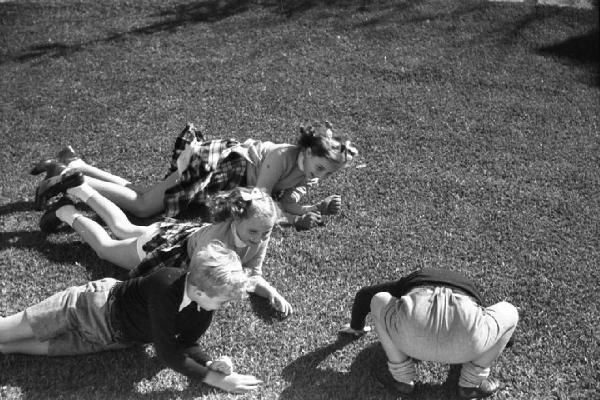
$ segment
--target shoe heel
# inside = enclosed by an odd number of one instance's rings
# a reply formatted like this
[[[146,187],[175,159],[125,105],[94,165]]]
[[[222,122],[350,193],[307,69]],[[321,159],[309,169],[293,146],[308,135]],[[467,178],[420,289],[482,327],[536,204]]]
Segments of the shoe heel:
[[[45,160],[41,160],[30,170],[30,174],[33,175],[38,175],[42,173],[47,171],[48,167],[48,166],[51,162],[51,160],[47,159]]]

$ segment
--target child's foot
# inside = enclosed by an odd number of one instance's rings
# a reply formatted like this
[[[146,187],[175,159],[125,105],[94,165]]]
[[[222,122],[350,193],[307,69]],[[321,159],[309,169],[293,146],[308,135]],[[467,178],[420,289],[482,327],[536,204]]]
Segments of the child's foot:
[[[57,153],[57,157],[56,157],[58,161],[68,166],[73,162],[81,159],[76,153],[74,149],[69,145],[62,149]]]
[[[372,370],[372,374],[379,383],[381,384],[387,389],[395,393],[403,395],[412,395],[416,387],[414,382],[409,383],[396,381],[393,377],[389,372],[387,368],[375,368]]]
[[[500,381],[494,378],[487,378],[477,387],[466,387],[458,386],[458,394],[459,398],[464,399],[476,399],[488,397],[505,387]]]
[[[41,205],[46,205],[47,201],[58,194],[63,193],[69,188],[81,185],[84,181],[84,177],[81,171],[74,169],[67,169],[61,174],[42,181],[36,190],[36,206]]]
[[[359,337],[371,331],[371,327],[367,326],[363,327],[363,329],[362,330],[358,330],[351,328],[349,324],[345,324],[337,333],[342,334],[351,335],[355,337]]]
[[[62,221],[57,217],[56,213],[59,208],[69,205],[73,206],[74,202],[70,198],[63,196],[57,201],[52,204],[49,208],[42,216],[39,223],[40,230],[46,233],[51,233],[56,232],[62,223]]]

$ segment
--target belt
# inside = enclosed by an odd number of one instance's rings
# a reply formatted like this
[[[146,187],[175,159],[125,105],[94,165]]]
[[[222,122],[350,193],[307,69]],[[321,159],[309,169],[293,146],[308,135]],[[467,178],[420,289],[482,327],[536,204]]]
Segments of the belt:
[[[461,295],[466,296],[472,299],[474,299],[472,295],[469,294],[463,290],[452,286],[446,285],[423,285],[421,286],[417,286],[412,288],[409,292],[410,293],[416,290],[427,289],[434,291],[437,287],[443,288],[447,288],[451,290],[452,290],[453,294]]]

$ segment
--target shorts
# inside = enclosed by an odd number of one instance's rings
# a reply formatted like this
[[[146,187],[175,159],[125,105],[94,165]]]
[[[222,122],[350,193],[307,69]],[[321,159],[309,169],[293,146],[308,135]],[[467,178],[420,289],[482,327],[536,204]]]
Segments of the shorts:
[[[140,261],[146,257],[148,253],[143,249],[144,245],[156,236],[160,231],[160,227],[161,223],[157,222],[149,226],[143,234],[139,236],[136,242],[136,247],[138,256]]]
[[[74,286],[53,295],[39,303],[25,310],[25,318],[29,321],[36,339],[49,342],[48,356],[86,354],[129,347],[133,344],[119,339],[119,335],[113,328],[114,323],[111,319],[111,313],[113,298],[110,293],[113,286],[120,281],[110,278],[105,278],[79,286]]]
[[[476,359],[491,348],[501,337],[505,330],[500,327],[492,312],[480,306],[469,296],[462,292],[446,287],[417,287],[400,298],[394,298],[381,311],[380,317],[388,334],[396,346],[402,353],[419,360],[458,364]]]

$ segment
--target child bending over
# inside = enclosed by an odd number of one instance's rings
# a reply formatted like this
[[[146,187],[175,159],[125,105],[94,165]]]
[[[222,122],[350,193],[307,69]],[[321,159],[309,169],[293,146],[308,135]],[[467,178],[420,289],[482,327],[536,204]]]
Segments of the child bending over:
[[[392,386],[402,394],[408,395],[414,391],[416,372],[415,359],[453,364],[463,364],[458,384],[458,394],[461,399],[472,399],[488,397],[504,386],[496,379],[489,377],[491,365],[499,356],[509,341],[517,325],[518,319],[517,309],[509,303],[501,302],[488,307],[481,306],[482,298],[475,286],[465,275],[448,270],[426,269],[414,272],[398,280],[362,288],[356,295],[352,310],[351,323],[340,331],[359,336],[365,332],[365,317],[370,312],[373,318],[376,332],[388,359],[388,368],[392,378]],[[380,376],[382,383],[387,380]]]
[[[244,392],[256,389],[261,382],[253,376],[234,373],[228,358],[213,361],[200,347],[197,342],[210,325],[214,311],[228,302],[244,297],[247,280],[238,256],[218,242],[213,242],[198,251],[192,258],[188,271],[177,268],[164,268],[145,276],[123,281],[106,278],[66,289],[16,314],[0,319],[0,352],[55,356],[84,354],[125,348],[138,344],[154,343],[159,359],[169,367],[191,378],[198,379],[207,384],[231,392]]]

